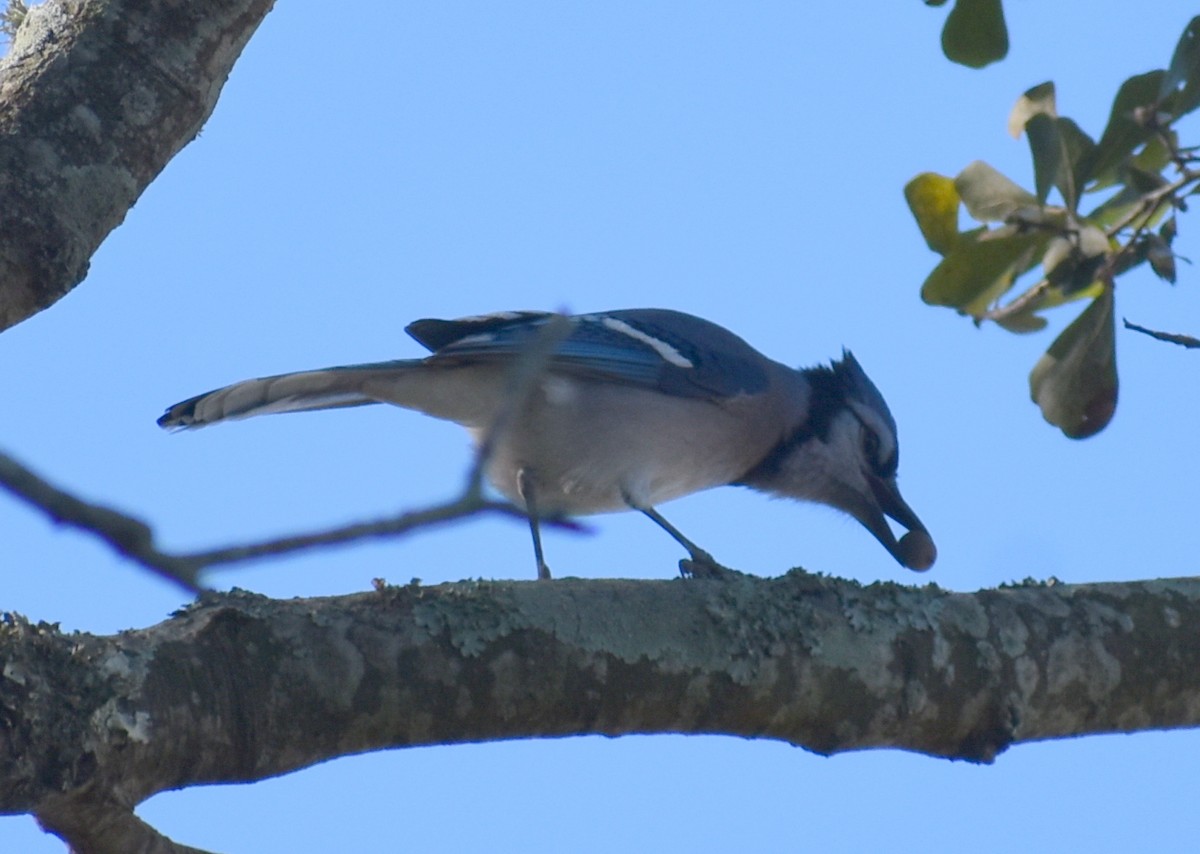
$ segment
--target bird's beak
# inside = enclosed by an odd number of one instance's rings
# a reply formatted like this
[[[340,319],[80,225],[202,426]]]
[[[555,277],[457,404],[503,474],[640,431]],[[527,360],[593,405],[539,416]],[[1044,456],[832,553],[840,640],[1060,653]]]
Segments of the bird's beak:
[[[875,499],[875,505],[861,515],[856,514],[857,518],[878,540],[900,564],[912,570],[921,571],[929,569],[936,560],[936,548],[924,525],[902,497],[894,478],[884,479],[866,471],[865,475]],[[885,514],[906,528],[908,532],[897,541],[885,518]]]

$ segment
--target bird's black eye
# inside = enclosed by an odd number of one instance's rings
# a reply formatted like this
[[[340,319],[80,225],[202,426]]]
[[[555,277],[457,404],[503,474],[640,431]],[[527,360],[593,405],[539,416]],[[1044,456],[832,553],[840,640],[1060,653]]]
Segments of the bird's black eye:
[[[871,466],[875,468],[879,466],[879,458],[880,442],[877,434],[868,428],[864,428],[862,442],[864,456]]]
[[[894,451],[886,459],[881,456],[881,441],[878,434],[864,425],[862,436],[862,449],[865,460],[875,474],[884,478],[889,478],[895,475],[897,467],[897,460]]]

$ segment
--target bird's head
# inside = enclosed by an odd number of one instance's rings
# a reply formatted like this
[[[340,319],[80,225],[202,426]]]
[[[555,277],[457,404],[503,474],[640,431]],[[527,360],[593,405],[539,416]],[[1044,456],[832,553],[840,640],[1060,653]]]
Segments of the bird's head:
[[[842,359],[827,367],[808,368],[800,373],[808,386],[807,415],[797,429],[743,480],[745,484],[774,494],[829,504],[855,517],[903,566],[919,571],[930,569],[936,558],[936,548],[924,525],[901,496],[896,480],[899,455],[896,425],[881,394],[849,351],[845,351]],[[898,540],[884,517],[889,517],[908,530]]]

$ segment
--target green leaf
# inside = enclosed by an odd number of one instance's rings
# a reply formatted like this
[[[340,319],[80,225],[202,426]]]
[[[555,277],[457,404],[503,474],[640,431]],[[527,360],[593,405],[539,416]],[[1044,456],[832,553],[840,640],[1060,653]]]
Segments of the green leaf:
[[[1169,247],[1172,244],[1177,234],[1177,224],[1175,215],[1173,214],[1160,226],[1159,234]]]
[[[1051,81],[1047,81],[1026,91],[1018,100],[1010,113],[1008,124],[1008,131],[1014,139],[1018,138],[1025,129],[1028,121],[1035,115],[1046,115],[1057,118],[1055,84]]]
[[[905,198],[929,247],[943,256],[953,247],[958,238],[958,211],[960,200],[953,178],[933,173],[927,172],[914,177],[904,188]]]
[[[955,179],[955,188],[971,216],[981,221],[1003,221],[1023,208],[1040,206],[1037,198],[983,161],[975,161],[964,169]]]
[[[1043,113],[1032,116],[1026,124],[1026,131],[1034,161],[1035,181],[1038,201],[1044,204],[1051,186],[1057,187],[1068,209],[1075,212],[1084,185],[1088,179],[1095,143],[1073,120],[1063,117],[1054,117]]]
[[[1176,267],[1174,254],[1166,240],[1158,234],[1147,234],[1144,238],[1146,245],[1146,256],[1153,271],[1162,279],[1172,284],[1176,283]]]
[[[1017,276],[1033,266],[1048,238],[1046,232],[1021,232],[1013,227],[993,230],[980,229],[960,234],[956,244],[926,279],[921,290],[922,299],[928,304],[950,306],[979,319],[995,301],[1012,286]]]
[[[1118,223],[1135,229],[1152,224],[1164,213],[1161,209],[1157,212],[1148,208],[1145,213],[1127,219],[1143,206],[1146,194],[1158,188],[1166,180],[1153,173],[1148,173],[1129,167],[1124,172],[1125,184],[1120,191],[1109,198],[1090,212],[1087,217],[1088,221],[1104,228],[1110,228]]]
[[[1107,228],[1122,220],[1131,213],[1141,204],[1142,194],[1126,186],[1117,193],[1107,199],[1087,214],[1087,219],[1101,227]]]
[[[1040,331],[1046,327],[1048,323],[1046,319],[1029,310],[1002,316],[994,319],[997,324],[1007,331],[1017,334],[1025,334]]]
[[[1065,155],[1064,147],[1055,117],[1042,113],[1030,117],[1025,128],[1031,151],[1034,167],[1036,196],[1039,203],[1044,204],[1062,169],[1062,162]],[[1068,204],[1073,210],[1073,205]]]
[[[1135,117],[1137,111],[1154,105],[1165,74],[1161,69],[1129,78],[1121,86],[1114,100],[1108,123],[1094,152],[1088,172],[1103,182],[1137,147],[1151,138],[1154,133]]]
[[[1154,173],[1161,173],[1172,161],[1171,146],[1178,149],[1178,134],[1173,130],[1167,130],[1150,138],[1141,150],[1130,159],[1131,165],[1145,172]],[[1171,147],[1163,140],[1163,136],[1168,139]]]
[[[1200,16],[1193,18],[1186,27],[1177,45],[1169,67],[1161,82],[1157,99],[1167,107],[1172,118],[1177,118],[1193,110],[1200,105]]]
[[[1133,229],[1149,228],[1160,222],[1174,210],[1169,197],[1161,197],[1150,203],[1147,198],[1169,182],[1157,173],[1143,171],[1128,165],[1123,171],[1124,186],[1120,191],[1095,208],[1086,218],[1097,226],[1110,229],[1115,225]]]
[[[942,34],[943,53],[952,61],[973,68],[981,68],[1006,56],[1008,51],[1008,37],[1001,0],[957,0],[946,21]]]
[[[1158,172],[1148,172],[1131,165],[1124,170],[1123,177],[1125,185],[1132,190],[1145,196],[1149,196],[1158,192],[1170,182]]]
[[[1115,411],[1118,394],[1112,288],[1106,288],[1060,335],[1037,363],[1030,374],[1030,396],[1040,408],[1045,419],[1059,428],[1068,438],[1082,439],[1096,434],[1109,423]]]
[[[1056,184],[1070,210],[1075,211],[1084,186],[1091,177],[1090,171],[1096,145],[1089,135],[1085,132],[1070,118],[1062,117],[1056,120],[1063,152],[1059,173],[1056,179]]]

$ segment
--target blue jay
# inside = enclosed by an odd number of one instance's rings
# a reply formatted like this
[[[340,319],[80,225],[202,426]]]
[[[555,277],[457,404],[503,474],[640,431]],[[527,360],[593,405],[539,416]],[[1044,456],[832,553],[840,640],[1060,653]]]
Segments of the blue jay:
[[[883,398],[849,351],[831,365],[798,370],[773,361],[721,326],[684,313],[659,309],[635,309],[572,316],[517,411],[504,414],[512,364],[557,314],[521,310],[453,320],[423,319],[410,324],[405,331],[432,353],[426,358],[351,365],[243,381],[172,405],[157,421],[163,428],[190,428],[263,414],[389,403],[464,425],[479,444],[499,417],[507,421],[494,437],[484,473],[497,489],[529,515],[539,578],[549,578],[540,540],[538,518],[637,509],[663,528],[689,552],[694,566],[720,567],[654,509],[662,502],[715,486],[742,485],[773,495],[825,503],[854,516],[904,567],[926,571],[937,557],[932,538],[897,490],[897,428]],[[885,515],[909,530],[899,541],[892,533]]]

